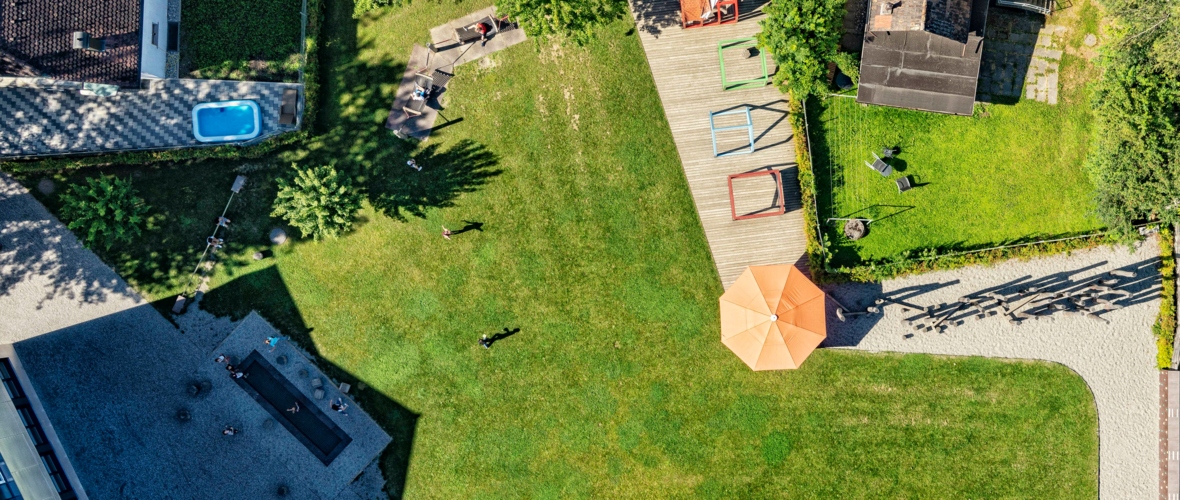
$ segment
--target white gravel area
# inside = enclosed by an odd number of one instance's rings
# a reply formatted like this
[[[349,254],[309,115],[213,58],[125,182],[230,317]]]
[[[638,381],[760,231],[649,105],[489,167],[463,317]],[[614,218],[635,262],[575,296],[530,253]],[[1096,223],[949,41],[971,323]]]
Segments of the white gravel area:
[[[828,346],[861,350],[1034,359],[1060,363],[1074,370],[1087,382],[1095,398],[1099,423],[1099,491],[1103,498],[1150,498],[1158,496],[1159,453],[1157,448],[1159,404],[1156,348],[1151,329],[1159,309],[1158,245],[1153,237],[1130,251],[1126,246],[1107,247],[1026,261],[1011,261],[989,267],[975,267],[917,275],[876,284],[848,284],[826,287],[836,300],[854,311],[862,311],[881,295],[919,306],[955,305],[962,296],[993,292],[1009,296],[1033,286],[1052,292],[1077,290],[1094,278],[1111,279],[1110,270],[1134,271],[1136,278],[1121,278],[1114,288],[1132,293],[1114,303],[1125,307],[1099,314],[1109,322],[1059,311],[1013,325],[998,307],[993,307],[982,320],[962,311],[951,318],[962,322],[941,332],[918,332],[906,321],[922,314],[913,309],[904,313],[899,305],[886,305],[882,313],[851,317],[843,324],[830,314]]]

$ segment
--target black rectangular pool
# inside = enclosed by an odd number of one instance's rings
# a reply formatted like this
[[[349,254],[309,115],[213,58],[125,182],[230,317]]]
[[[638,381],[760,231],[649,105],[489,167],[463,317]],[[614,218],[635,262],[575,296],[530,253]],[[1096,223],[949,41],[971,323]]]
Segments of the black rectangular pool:
[[[235,380],[243,389],[326,465],[330,464],[351,441],[350,437],[337,425],[312,401],[303,394],[257,351],[253,351],[238,367],[246,376]],[[300,409],[294,413],[285,410],[295,406],[297,401]]]

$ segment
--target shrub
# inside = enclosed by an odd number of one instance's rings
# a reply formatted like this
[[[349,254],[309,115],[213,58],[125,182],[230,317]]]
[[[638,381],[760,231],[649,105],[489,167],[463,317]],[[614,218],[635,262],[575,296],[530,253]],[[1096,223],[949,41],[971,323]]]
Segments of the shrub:
[[[1094,146],[1087,161],[1087,170],[1096,187],[1097,213],[1106,224],[1124,234],[1129,233],[1135,220],[1156,219],[1168,225],[1180,222],[1180,197],[1176,194],[1180,187],[1180,94],[1180,79],[1177,74],[1180,58],[1180,48],[1172,42],[1179,36],[1174,33],[1180,20],[1172,19],[1167,12],[1167,2],[1139,2],[1124,0],[1105,0],[1112,17],[1111,34],[1100,60],[1104,75],[1096,87],[1094,106],[1099,121]]]
[[[1163,226],[1160,231],[1159,238],[1161,285],[1160,297],[1161,301],[1159,315],[1156,322],[1153,326],[1153,332],[1157,338],[1157,358],[1158,368],[1165,369],[1170,366],[1173,353],[1173,345],[1176,329],[1176,284],[1173,230],[1170,226]]]
[[[568,37],[579,43],[584,43],[590,39],[596,29],[627,14],[627,2],[623,0],[504,0],[497,3],[498,12],[508,15],[520,22],[529,36],[555,35]]]
[[[394,0],[355,0],[353,8],[353,17],[359,19],[365,14],[383,7],[389,6],[394,4]]]
[[[333,167],[325,166],[302,169],[293,164],[295,175],[290,181],[283,179],[278,180],[279,189],[271,216],[281,217],[294,227],[298,228],[304,236],[310,236],[317,241],[323,238],[334,238],[351,227],[355,213],[360,208],[362,196],[353,188],[350,179],[340,176]]]
[[[86,184],[75,184],[70,186],[69,190],[61,195],[62,207],[60,211],[61,216],[68,221],[66,226],[72,230],[81,232],[84,244],[89,248],[99,246],[108,250],[114,243],[128,243],[141,234],[149,208],[142,198],[138,197],[129,179],[124,181],[112,176],[101,176],[87,179]]]
[[[856,78],[858,71],[855,57],[838,54],[839,42],[843,32],[843,17],[845,13],[845,2],[841,0],[774,0],[762,10],[767,16],[760,24],[762,29],[757,36],[759,46],[773,54],[779,68],[774,77],[774,83],[785,92],[789,92],[792,98],[802,101],[809,96],[824,96],[827,90],[826,79],[828,64],[834,62],[844,73]]]

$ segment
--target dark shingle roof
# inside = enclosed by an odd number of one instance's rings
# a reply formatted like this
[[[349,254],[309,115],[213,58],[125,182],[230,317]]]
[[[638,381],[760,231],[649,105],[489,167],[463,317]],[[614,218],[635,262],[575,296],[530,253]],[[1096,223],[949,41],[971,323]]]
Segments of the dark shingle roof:
[[[983,30],[986,18],[987,0],[933,0],[927,4],[923,30],[896,30],[882,29],[884,16],[870,12],[861,54],[860,83],[857,98],[858,102],[962,115],[972,115],[983,47]]]
[[[0,4],[0,51],[7,53],[10,59],[25,63],[16,65],[0,57],[0,74],[22,76],[27,76],[27,66],[35,69],[39,74],[63,80],[113,84],[126,87],[137,86],[140,75],[139,64],[140,52],[142,5],[140,0],[2,0]],[[85,31],[93,37],[106,39],[106,49],[101,52],[74,49],[72,35],[76,31]]]

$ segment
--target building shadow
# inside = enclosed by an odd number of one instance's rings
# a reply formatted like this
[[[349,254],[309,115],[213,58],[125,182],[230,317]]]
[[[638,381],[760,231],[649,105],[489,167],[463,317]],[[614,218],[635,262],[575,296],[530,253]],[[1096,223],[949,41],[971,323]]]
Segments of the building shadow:
[[[206,293],[200,307],[215,315],[226,316],[239,320],[254,310],[313,357],[318,368],[335,381],[348,383],[355,388],[365,381],[320,354],[311,335],[313,329],[307,326],[282,277],[274,265],[264,269],[243,275]],[[420,415],[374,388],[353,391],[350,395],[393,439],[381,457],[381,468],[386,480],[386,490],[394,500],[403,498],[418,419]]]

